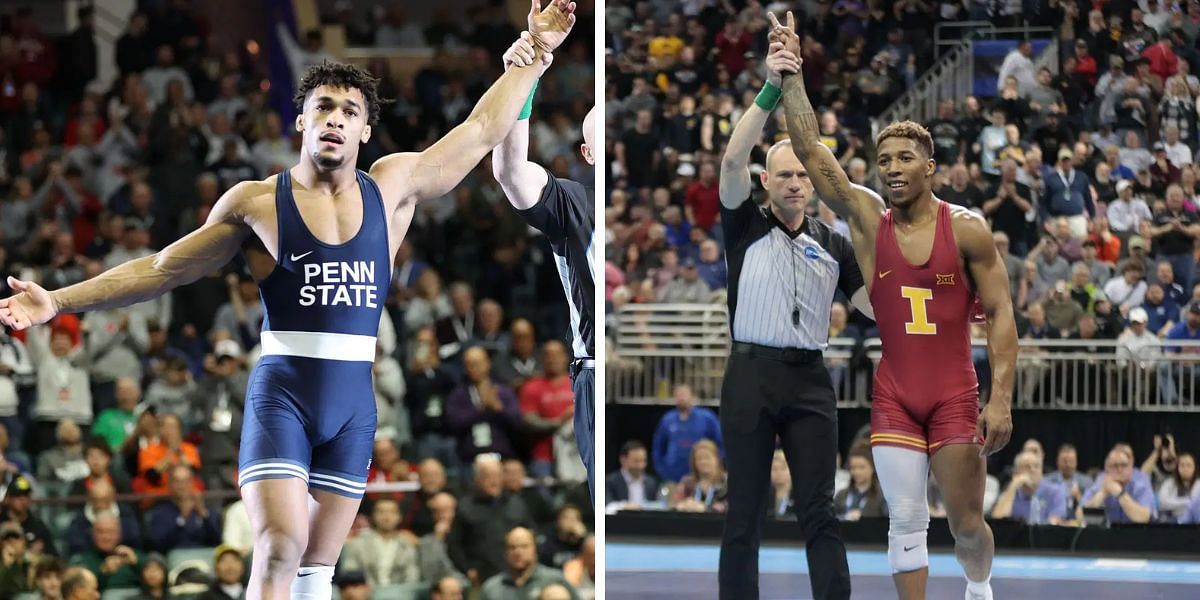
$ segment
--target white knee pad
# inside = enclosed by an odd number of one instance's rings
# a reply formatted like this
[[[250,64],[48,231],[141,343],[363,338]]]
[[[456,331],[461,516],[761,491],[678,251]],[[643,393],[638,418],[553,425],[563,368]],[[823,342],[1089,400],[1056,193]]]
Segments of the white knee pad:
[[[291,588],[291,598],[295,600],[330,600],[332,596],[332,583],[335,567],[331,566],[301,566],[298,571],[297,576],[293,581]]]
[[[899,535],[889,535],[889,545],[888,554],[893,573],[903,573],[918,570],[928,566],[928,550],[926,541],[927,535],[926,531],[922,531]]]
[[[929,516],[926,489],[928,470],[928,456],[924,453],[891,446],[874,446],[873,451],[876,469],[888,507],[889,517],[889,561],[894,573],[913,571],[928,566],[928,551],[926,541]]]

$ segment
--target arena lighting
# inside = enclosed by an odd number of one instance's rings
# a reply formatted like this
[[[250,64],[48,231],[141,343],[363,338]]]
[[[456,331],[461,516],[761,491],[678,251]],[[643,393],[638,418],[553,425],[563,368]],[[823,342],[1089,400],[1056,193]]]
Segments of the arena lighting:
[[[260,83],[259,87],[261,91],[266,92],[270,90],[271,84],[269,79],[263,79]]]
[[[246,42],[246,50],[249,54],[253,56],[257,56],[260,50],[260,46],[256,40],[251,39]]]

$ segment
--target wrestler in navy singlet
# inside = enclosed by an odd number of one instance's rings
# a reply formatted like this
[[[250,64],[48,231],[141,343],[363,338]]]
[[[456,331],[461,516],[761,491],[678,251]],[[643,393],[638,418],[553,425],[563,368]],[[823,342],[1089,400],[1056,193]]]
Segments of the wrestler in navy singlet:
[[[250,376],[239,460],[239,485],[267,478],[297,477],[308,481],[309,487],[360,499],[364,493],[372,453],[377,417],[372,381],[378,326],[391,275],[387,223],[382,196],[374,181],[363,171],[356,172],[363,203],[363,221],[356,235],[344,244],[332,245],[319,241],[305,225],[293,198],[290,171],[282,171],[277,178],[275,198],[279,236],[276,265],[272,273],[259,284],[265,314],[261,337],[261,357]]]

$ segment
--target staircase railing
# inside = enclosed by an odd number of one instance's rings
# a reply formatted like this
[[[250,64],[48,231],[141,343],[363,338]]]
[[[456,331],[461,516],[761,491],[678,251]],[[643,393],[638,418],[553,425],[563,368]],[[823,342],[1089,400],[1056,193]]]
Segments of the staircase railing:
[[[905,93],[871,121],[871,145],[880,131],[889,124],[901,120],[911,120],[924,123],[936,117],[939,103],[947,99],[960,101],[974,94],[975,72],[973,40],[1012,36],[1029,37],[1040,33],[1053,40],[1035,59],[1035,68],[1048,67],[1054,72],[1058,72],[1059,45],[1055,29],[1048,27],[1031,27],[997,28],[985,21],[956,22],[935,25],[934,40],[936,62]],[[868,161],[867,182],[877,181],[877,169],[873,161]],[[945,33],[956,30],[962,32],[951,36]]]

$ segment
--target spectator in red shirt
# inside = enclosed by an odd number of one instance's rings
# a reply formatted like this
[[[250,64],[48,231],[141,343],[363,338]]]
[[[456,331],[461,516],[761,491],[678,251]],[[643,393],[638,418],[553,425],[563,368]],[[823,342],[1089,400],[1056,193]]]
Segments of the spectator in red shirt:
[[[17,10],[14,28],[16,35],[16,47],[19,58],[16,74],[18,81],[34,83],[43,88],[53,76],[57,67],[57,57],[54,46],[50,39],[39,30],[30,8],[22,7]]]
[[[1170,37],[1163,37],[1156,43],[1147,48],[1142,52],[1141,56],[1149,61],[1150,72],[1165,80],[1176,73],[1178,60],[1173,50],[1173,45]]]
[[[727,21],[725,28],[716,35],[715,46],[719,62],[725,66],[733,80],[746,68],[746,53],[752,49],[752,38],[749,33],[745,31],[743,25],[740,20],[735,18]]]
[[[1089,47],[1086,41],[1082,39],[1077,39],[1075,45],[1076,73],[1086,78],[1090,86],[1095,86],[1097,81],[1098,73],[1098,66],[1095,57],[1091,56]]]
[[[534,435],[530,471],[536,478],[553,475],[553,435],[558,429],[572,420],[574,411],[574,399],[571,381],[567,374],[568,357],[565,345],[555,339],[544,343],[542,356],[543,374],[527,381],[520,394],[520,409],[527,425]]]
[[[715,224],[719,210],[719,192],[715,166],[710,162],[705,162],[700,165],[699,178],[688,187],[685,200],[688,221],[694,226],[709,232]]]

